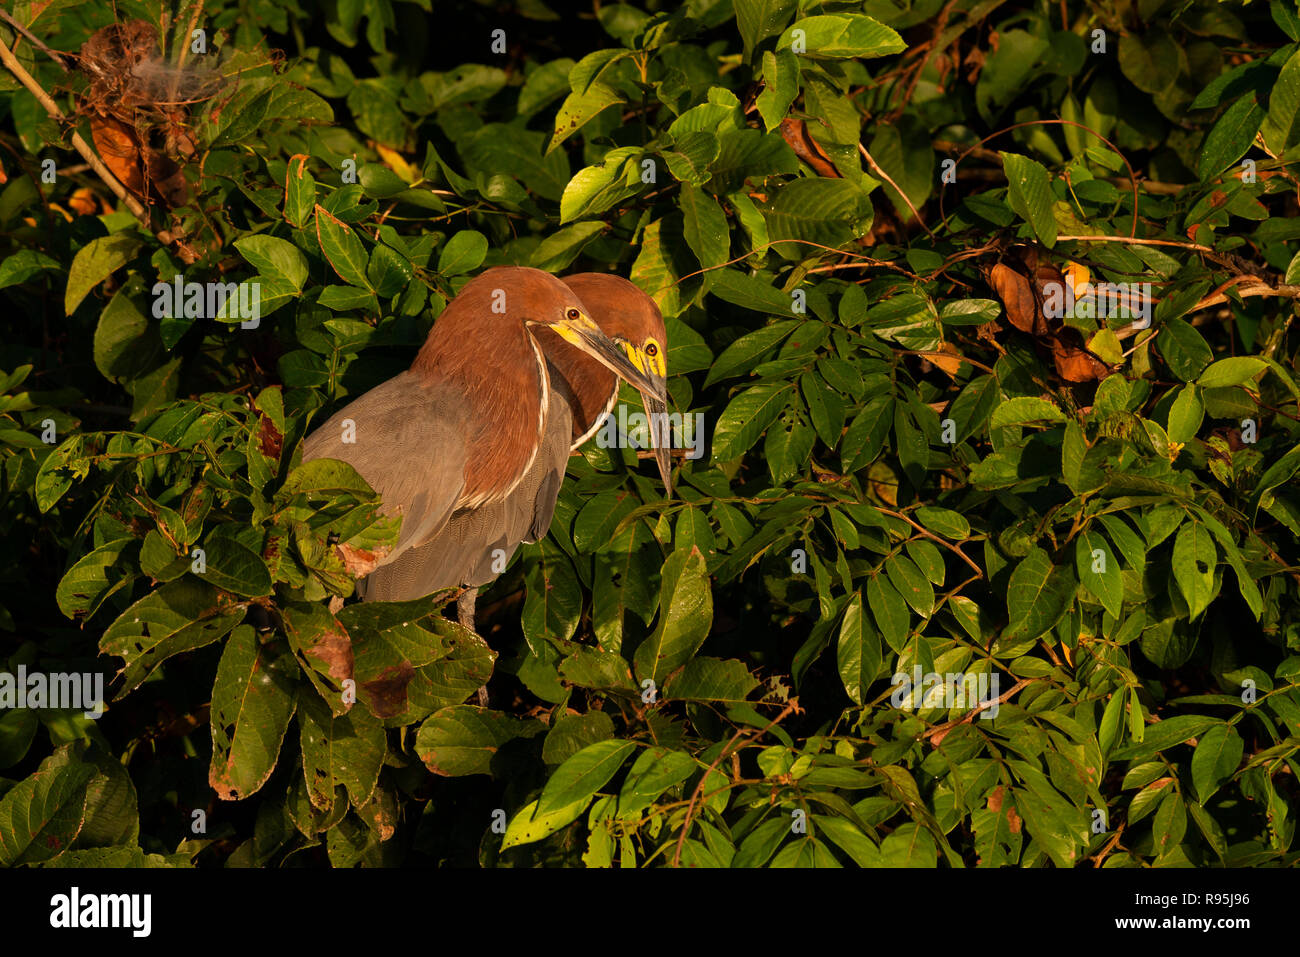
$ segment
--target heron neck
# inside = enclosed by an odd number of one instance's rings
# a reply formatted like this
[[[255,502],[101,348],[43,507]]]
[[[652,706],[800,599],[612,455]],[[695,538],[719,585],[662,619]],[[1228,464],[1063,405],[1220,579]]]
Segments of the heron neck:
[[[571,346],[549,330],[541,329],[536,335],[551,365],[552,387],[564,389],[573,413],[572,440],[575,444],[594,429],[602,416],[611,408],[618,394],[618,379],[614,372],[587,354]]]
[[[523,321],[497,317],[474,328],[463,328],[470,323],[454,321],[443,325],[444,316],[436,325],[411,368],[425,386],[440,393],[445,402],[454,404],[466,440],[465,485],[457,507],[472,507],[504,498],[516,487],[532,463],[539,446],[549,397],[549,379],[540,353]],[[480,347],[485,340],[491,344],[489,348]]]

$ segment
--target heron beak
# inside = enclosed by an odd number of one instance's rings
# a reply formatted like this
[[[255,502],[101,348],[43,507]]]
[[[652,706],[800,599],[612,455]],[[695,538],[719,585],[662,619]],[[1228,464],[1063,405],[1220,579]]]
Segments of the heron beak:
[[[654,448],[655,460],[665,486],[665,498],[670,499],[672,494],[671,455],[671,434],[667,417],[667,399],[666,379],[660,376],[652,376],[656,388],[652,391],[640,390],[650,427],[651,440]]]
[[[549,324],[551,328],[568,343],[596,359],[643,394],[665,394],[663,384],[657,386],[651,377],[637,368],[621,348],[606,336],[590,318],[583,315],[575,320],[565,319]]]

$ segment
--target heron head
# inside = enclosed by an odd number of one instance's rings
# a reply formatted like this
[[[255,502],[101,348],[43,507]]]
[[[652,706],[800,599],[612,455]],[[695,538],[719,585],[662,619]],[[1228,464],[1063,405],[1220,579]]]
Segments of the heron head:
[[[672,489],[671,474],[671,458],[667,428],[667,340],[664,319],[655,301],[632,282],[614,275],[599,273],[582,273],[563,278],[564,283],[581,298],[601,330],[623,353],[627,359],[647,381],[646,385],[631,381],[641,394],[650,423],[656,462],[669,495]]]

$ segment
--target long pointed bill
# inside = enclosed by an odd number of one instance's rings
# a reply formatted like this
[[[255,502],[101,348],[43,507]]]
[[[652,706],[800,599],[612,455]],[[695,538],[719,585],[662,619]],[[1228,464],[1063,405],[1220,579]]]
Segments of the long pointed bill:
[[[665,377],[645,373],[634,365],[624,350],[606,336],[595,323],[584,315],[577,320],[564,319],[549,326],[567,342],[600,362],[640,392],[647,413],[656,462],[666,489],[665,497],[670,498],[672,493],[671,470],[670,435],[666,414],[667,387]]]
[[[659,377],[655,377],[660,388],[654,393],[640,391],[649,423],[655,459],[665,486],[665,499],[672,497],[671,451],[671,432],[667,418],[666,393],[666,382]]]
[[[663,384],[657,385],[651,378],[636,367],[621,348],[606,336],[592,320],[585,316],[574,320],[566,319],[553,323],[549,326],[568,343],[593,357],[641,392],[666,397]]]

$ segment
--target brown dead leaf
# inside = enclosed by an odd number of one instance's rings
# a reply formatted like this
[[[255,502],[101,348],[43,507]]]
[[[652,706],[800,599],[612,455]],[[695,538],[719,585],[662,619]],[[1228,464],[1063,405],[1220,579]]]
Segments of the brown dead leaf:
[[[1036,295],[1040,304],[1048,298],[1054,288],[1058,290],[1055,295],[1060,295],[1065,288],[1066,280],[1063,272],[1051,263],[1040,263],[1033,271],[1033,281]]]
[[[409,660],[403,659],[400,664],[388,667],[375,678],[360,684],[369,696],[370,710],[378,717],[386,719],[400,714],[406,710],[408,702],[407,688],[415,673],[414,667]]]
[[[263,415],[260,420],[259,431],[259,446],[262,454],[273,460],[279,461],[283,447],[283,436],[269,417]]]
[[[1051,341],[1053,358],[1057,372],[1066,382],[1081,383],[1099,380],[1109,375],[1111,370],[1109,365],[1083,347],[1081,334],[1071,327],[1063,327]]]
[[[335,550],[343,562],[348,573],[355,578],[360,578],[368,575],[381,565],[391,550],[386,548],[372,550],[359,549],[345,543],[334,546]]]
[[[940,345],[938,351],[943,352],[947,356],[930,355],[926,357],[931,363],[955,379],[963,362],[964,358],[958,349],[950,343],[945,342]],[[952,356],[952,358],[945,357]]]
[[[821,176],[831,178],[841,178],[841,174],[818,143],[810,135],[805,121],[787,117],[781,121],[779,128],[782,136],[798,157]]]
[[[341,623],[335,620],[334,625],[318,636],[315,642],[305,648],[305,654],[311,662],[339,682],[353,678],[354,656],[351,637]]]
[[[110,116],[96,115],[90,121],[92,136],[96,149],[104,163],[118,180],[131,192],[142,198],[146,193],[145,177],[146,164],[143,159],[143,150],[134,130],[130,125]]]
[[[991,269],[990,280],[992,287],[1004,304],[1008,320],[1019,330],[1028,333],[1033,333],[1038,312],[1037,304],[1028,279],[1016,270],[1002,263],[998,263]]]

